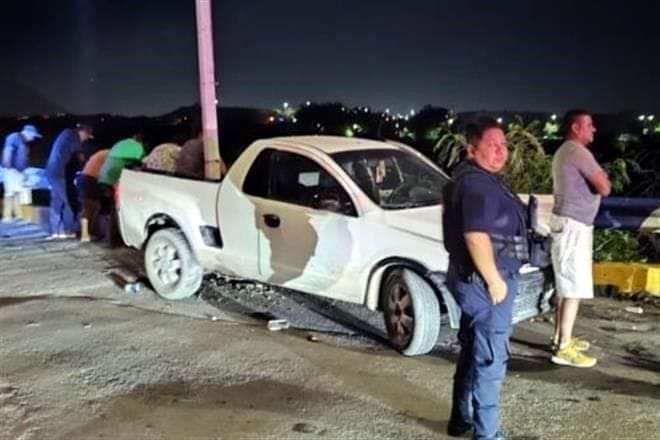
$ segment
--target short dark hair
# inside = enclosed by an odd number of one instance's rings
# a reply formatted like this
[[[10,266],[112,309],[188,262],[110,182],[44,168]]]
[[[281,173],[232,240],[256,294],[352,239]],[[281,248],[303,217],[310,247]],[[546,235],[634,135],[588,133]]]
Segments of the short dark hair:
[[[578,121],[581,116],[590,116],[591,113],[583,109],[571,109],[565,113],[564,117],[563,117],[560,131],[563,137],[566,137],[570,134],[572,125]]]
[[[466,129],[466,140],[468,144],[475,146],[481,139],[483,135],[487,130],[495,128],[503,130],[502,126],[493,117],[482,116],[471,122],[467,124]]]

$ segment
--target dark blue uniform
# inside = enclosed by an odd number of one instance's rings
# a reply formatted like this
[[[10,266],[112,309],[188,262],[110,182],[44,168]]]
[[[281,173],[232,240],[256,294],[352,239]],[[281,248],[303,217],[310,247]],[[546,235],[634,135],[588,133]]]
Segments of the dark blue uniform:
[[[76,153],[82,152],[81,141],[77,131],[73,129],[64,129],[57,137],[53,144],[45,171],[51,187],[51,200],[49,217],[50,221],[52,234],[67,233],[73,232],[78,228],[75,214],[72,208],[67,191],[66,170],[69,163]]]
[[[454,181],[446,187],[443,220],[446,247],[450,254],[450,264],[447,280],[447,284],[462,311],[459,335],[461,350],[454,379],[453,404],[449,427],[474,425],[474,439],[495,439],[500,426],[499,415],[500,392],[509,356],[509,337],[511,332],[513,304],[518,288],[518,271],[521,265],[521,256],[515,252],[525,228],[521,222],[523,206],[516,196],[494,175],[468,162],[456,169]],[[476,269],[469,254],[464,238],[466,232],[483,232],[489,235],[494,245],[496,265],[507,285],[507,296],[501,304],[493,305],[486,283]]]

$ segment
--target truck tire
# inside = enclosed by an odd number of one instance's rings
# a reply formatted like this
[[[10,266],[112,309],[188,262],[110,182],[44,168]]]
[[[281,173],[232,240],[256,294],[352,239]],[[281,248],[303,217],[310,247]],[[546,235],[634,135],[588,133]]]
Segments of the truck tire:
[[[423,278],[411,270],[403,268],[398,268],[388,272],[381,289],[381,304],[390,343],[397,350],[404,355],[411,356],[426,354],[432,350],[438,339],[440,331],[440,306],[435,292]]]
[[[192,252],[188,243],[182,232],[175,228],[167,228],[156,231],[149,239],[144,254],[146,271],[150,282],[155,291],[163,298],[169,300],[178,300],[192,296],[200,289],[203,278],[203,271]]]

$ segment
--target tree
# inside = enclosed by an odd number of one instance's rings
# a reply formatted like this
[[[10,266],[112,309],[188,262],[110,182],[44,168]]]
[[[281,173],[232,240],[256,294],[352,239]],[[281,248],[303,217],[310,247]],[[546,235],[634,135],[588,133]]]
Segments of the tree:
[[[516,116],[513,122],[508,125],[506,135],[509,151],[509,158],[504,173],[504,179],[517,193],[552,193],[552,157],[546,153],[540,140],[543,135],[541,121],[535,120],[526,124],[520,116]]]

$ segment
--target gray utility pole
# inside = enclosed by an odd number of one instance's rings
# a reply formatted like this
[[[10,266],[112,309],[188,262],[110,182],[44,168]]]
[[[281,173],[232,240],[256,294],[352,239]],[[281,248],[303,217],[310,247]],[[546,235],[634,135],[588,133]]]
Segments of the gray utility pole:
[[[226,169],[219,153],[217,107],[217,102],[215,88],[215,79],[212,22],[211,6],[212,0],[196,0],[196,11],[198,46],[199,81],[200,89],[200,98],[202,117],[202,124],[204,148],[205,170],[205,178],[210,179],[220,179]]]

